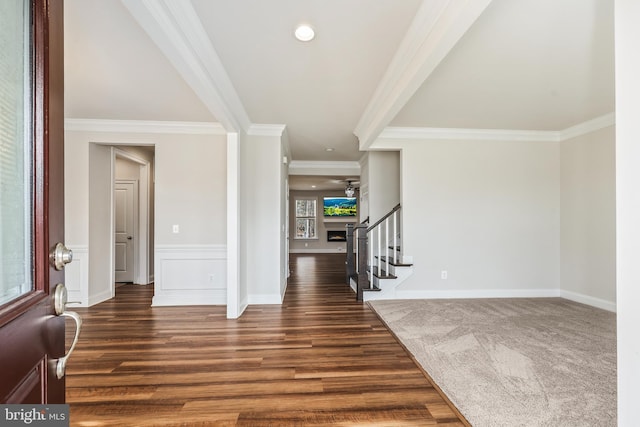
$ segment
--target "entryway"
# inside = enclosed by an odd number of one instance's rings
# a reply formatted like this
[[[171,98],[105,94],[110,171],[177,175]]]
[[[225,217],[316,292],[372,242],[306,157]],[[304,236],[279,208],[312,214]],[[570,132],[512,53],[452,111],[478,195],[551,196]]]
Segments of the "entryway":
[[[148,284],[153,282],[153,245],[154,183],[152,171],[154,154],[154,146],[142,147],[119,146],[114,149],[114,154],[112,158],[114,174],[113,190],[114,208],[111,220],[114,232],[113,240],[114,242],[113,259],[115,283],[123,283]]]

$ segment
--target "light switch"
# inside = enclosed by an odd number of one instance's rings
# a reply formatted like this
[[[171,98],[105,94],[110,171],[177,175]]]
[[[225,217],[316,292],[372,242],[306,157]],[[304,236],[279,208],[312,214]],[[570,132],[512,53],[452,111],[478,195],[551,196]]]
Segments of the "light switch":
[[[173,226],[173,233],[177,234],[177,233],[181,232],[179,230],[179,226],[180,225],[176,224],[174,225]]]

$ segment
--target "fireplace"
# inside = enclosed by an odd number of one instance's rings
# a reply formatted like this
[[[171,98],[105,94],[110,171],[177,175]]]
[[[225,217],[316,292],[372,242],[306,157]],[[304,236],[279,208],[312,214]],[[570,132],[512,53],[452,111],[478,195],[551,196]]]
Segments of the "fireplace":
[[[342,230],[327,230],[327,241],[330,242],[345,242],[346,240],[346,231]]]

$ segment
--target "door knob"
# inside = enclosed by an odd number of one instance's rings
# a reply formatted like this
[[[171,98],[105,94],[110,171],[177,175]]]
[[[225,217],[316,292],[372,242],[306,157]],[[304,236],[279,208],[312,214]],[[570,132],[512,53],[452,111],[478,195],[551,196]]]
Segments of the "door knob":
[[[72,262],[73,258],[73,254],[72,250],[68,249],[65,245],[61,243],[57,243],[54,249],[51,254],[51,258],[54,266],[56,270],[62,270],[66,264]]]
[[[128,236],[127,239],[128,240],[132,240],[132,236]]]
[[[67,291],[64,284],[57,284],[54,293],[54,306],[56,315],[61,316],[69,317],[75,320],[76,328],[74,339],[68,352],[62,357],[58,359],[56,366],[56,375],[58,379],[64,378],[66,365],[68,359],[74,350],[79,338],[79,336],[82,324],[82,319],[76,312],[66,311],[67,297]]]

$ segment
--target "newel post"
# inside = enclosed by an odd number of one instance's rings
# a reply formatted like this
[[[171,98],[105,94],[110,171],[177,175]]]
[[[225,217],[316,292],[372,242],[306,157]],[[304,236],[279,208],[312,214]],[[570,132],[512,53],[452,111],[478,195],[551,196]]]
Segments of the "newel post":
[[[346,261],[346,283],[350,286],[351,277],[355,275],[355,270],[354,247],[354,224],[346,224],[346,239],[347,237],[346,250],[347,254]]]
[[[363,226],[357,228],[358,250],[358,258],[357,301],[362,301],[363,297],[364,289],[369,287],[369,281],[367,269],[368,244],[367,227]]]

